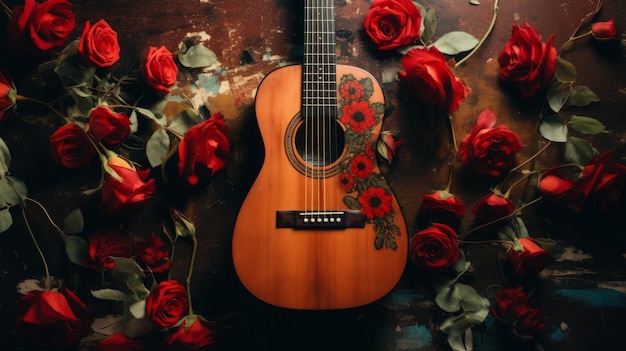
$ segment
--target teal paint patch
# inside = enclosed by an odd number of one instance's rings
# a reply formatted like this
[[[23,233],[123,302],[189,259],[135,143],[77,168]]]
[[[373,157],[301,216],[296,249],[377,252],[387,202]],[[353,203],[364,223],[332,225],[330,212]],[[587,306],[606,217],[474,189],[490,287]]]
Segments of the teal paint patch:
[[[550,338],[554,341],[561,341],[565,339],[565,333],[562,329],[558,327],[554,327],[552,333],[550,334]]]
[[[196,83],[198,88],[205,91],[211,95],[215,96],[219,93],[221,85],[221,81],[218,76],[214,75],[200,74]]]
[[[416,351],[424,349],[431,345],[433,339],[430,330],[426,326],[422,325],[414,325],[410,326],[403,326],[400,332],[396,333],[394,342],[397,350],[416,350]]]
[[[406,289],[395,291],[387,295],[384,299],[385,303],[392,306],[397,309],[400,309],[404,307],[417,305],[426,306],[434,305],[434,301],[430,298],[414,290]]]
[[[556,290],[556,293],[570,299],[576,300],[591,306],[598,307],[626,307],[626,294],[620,292],[612,289],[604,288],[595,288],[593,289],[560,289]]]

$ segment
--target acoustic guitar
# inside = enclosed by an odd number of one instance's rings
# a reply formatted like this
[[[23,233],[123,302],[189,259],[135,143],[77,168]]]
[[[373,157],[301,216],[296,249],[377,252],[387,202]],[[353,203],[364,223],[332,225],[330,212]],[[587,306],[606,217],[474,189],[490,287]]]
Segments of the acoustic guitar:
[[[334,10],[334,0],[305,0],[304,51],[303,63],[279,68],[269,73],[260,83],[255,99],[256,118],[264,144],[264,162],[238,213],[232,240],[232,254],[236,273],[247,290],[262,301],[280,307],[307,310],[343,309],[364,305],[378,300],[394,288],[404,271],[408,249],[406,225],[397,201],[377,164],[376,147],[385,108],[383,92],[373,76],[360,68],[336,64]]]

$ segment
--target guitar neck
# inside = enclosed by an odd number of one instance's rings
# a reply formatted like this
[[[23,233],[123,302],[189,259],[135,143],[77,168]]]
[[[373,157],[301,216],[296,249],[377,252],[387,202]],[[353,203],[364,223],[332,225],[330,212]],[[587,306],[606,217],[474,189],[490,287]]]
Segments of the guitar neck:
[[[336,66],[334,0],[305,0],[305,12],[304,16],[305,22],[303,68],[302,87],[302,110],[306,119],[314,115],[328,116],[334,118],[337,105]]]

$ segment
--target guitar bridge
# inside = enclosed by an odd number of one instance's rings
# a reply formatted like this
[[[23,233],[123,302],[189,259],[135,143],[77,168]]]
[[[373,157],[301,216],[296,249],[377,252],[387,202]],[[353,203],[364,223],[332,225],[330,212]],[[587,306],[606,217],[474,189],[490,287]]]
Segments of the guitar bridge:
[[[356,228],[365,227],[365,217],[357,210],[344,210],[340,211],[276,211],[276,228],[307,229],[333,229]]]

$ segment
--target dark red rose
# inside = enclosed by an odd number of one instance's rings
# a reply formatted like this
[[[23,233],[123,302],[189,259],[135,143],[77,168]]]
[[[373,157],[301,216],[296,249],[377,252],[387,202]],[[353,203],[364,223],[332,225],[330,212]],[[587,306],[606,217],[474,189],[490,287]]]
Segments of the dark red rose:
[[[226,162],[230,151],[230,142],[228,138],[229,130],[225,123],[222,113],[215,113],[208,119],[199,123],[188,130],[185,134],[179,145],[178,151],[179,161],[178,167],[180,176],[184,177],[190,185],[198,184],[199,178],[208,178],[226,166]]]
[[[517,152],[521,150],[523,146],[521,141],[518,135],[504,126],[500,126],[494,127],[496,120],[495,114],[486,108],[478,117],[476,126],[462,140],[459,147],[459,155],[464,164],[469,167],[472,171],[479,175],[487,175],[493,177],[500,177],[514,165]]]
[[[130,240],[126,232],[120,228],[115,227],[111,228],[97,230],[91,233],[87,242],[87,254],[84,261],[84,266],[100,271],[115,269],[115,263],[110,257],[120,257],[129,258],[134,255]]]
[[[414,98],[423,103],[439,107],[449,113],[456,111],[464,100],[469,95],[470,90],[461,80],[454,76],[444,56],[434,47],[428,48],[414,48],[410,50],[403,56],[402,61],[403,70],[399,71],[398,75],[401,82],[408,90]]]
[[[8,27],[8,43],[12,50],[19,53],[38,52],[44,52],[53,49],[61,48],[74,29],[75,25],[75,19],[72,10],[72,4],[65,0],[48,0],[37,4],[35,0],[25,0],[23,5],[18,5],[14,7],[13,14],[9,20]]]
[[[388,214],[392,211],[392,196],[382,187],[371,186],[358,195],[358,199],[357,199],[361,206],[360,210],[368,219],[381,218]]]
[[[428,220],[434,223],[442,223],[452,226],[456,224],[464,218],[466,211],[465,204],[457,197],[446,191],[437,191],[422,195],[419,212],[419,216]]]
[[[68,168],[79,168],[87,166],[93,158],[96,152],[83,129],[75,123],[69,123],[56,130],[50,137],[51,154],[54,161]]]
[[[125,113],[117,113],[105,106],[100,106],[91,111],[88,124],[89,130],[97,140],[102,140],[111,145],[120,144],[130,133],[130,129],[131,123],[128,117]]]
[[[531,305],[531,301],[527,294],[523,290],[521,286],[520,287],[503,289],[497,292],[495,296],[495,307],[491,309],[491,313],[496,319],[506,323],[511,323],[517,319],[527,307]]]
[[[170,87],[174,85],[177,79],[178,68],[174,62],[173,55],[166,47],[162,46],[158,48],[154,47],[149,47],[147,54],[141,67],[141,71],[147,84],[161,94],[168,94],[170,91]]]
[[[348,104],[345,104],[342,109],[341,122],[349,126],[353,131],[358,133],[367,130],[377,124],[376,111],[372,108],[367,100],[361,100],[359,101],[353,101]]]
[[[91,351],[143,351],[144,349],[142,345],[137,341],[129,338],[121,333],[114,333],[98,342]]]
[[[514,324],[514,330],[517,335],[527,338],[532,338],[544,329],[546,324],[545,317],[543,311],[536,307],[521,309],[523,310],[517,318]]]
[[[460,255],[460,249],[457,242],[458,235],[452,228],[447,225],[438,223],[434,223],[431,227],[425,229],[418,232],[411,238],[410,245],[410,256],[413,262],[418,266],[425,269],[433,271],[441,270],[449,267],[457,261]]]
[[[105,173],[105,178],[101,190],[102,198],[99,206],[105,216],[110,218],[130,213],[149,199],[156,190],[153,178],[148,180],[149,170],[140,170],[125,160],[120,157],[113,157],[108,160],[108,167],[113,171]]]
[[[17,94],[16,90],[9,73],[4,69],[0,67],[0,122],[7,120],[8,113],[15,105]]]
[[[521,251],[517,251],[512,248],[509,249],[507,253],[510,261],[517,275],[521,277],[528,276],[534,276],[546,267],[551,260],[551,252],[538,245],[536,241],[531,238],[520,238],[519,242],[521,246]]]
[[[114,31],[106,21],[101,19],[92,26],[89,21],[86,21],[78,45],[78,53],[90,66],[104,68],[109,67],[116,63],[120,58],[120,50],[117,32]]]
[[[420,35],[420,29],[422,21],[420,11],[412,1],[408,0],[376,0],[372,2],[364,21],[364,27],[367,34],[380,50],[390,50],[413,42],[419,39]]]
[[[145,264],[148,266],[150,271],[154,273],[162,273],[167,271],[171,265],[171,261],[169,258],[170,250],[170,246],[163,242],[160,236],[152,232],[149,238],[142,239],[138,245],[137,255],[141,260]]]
[[[484,196],[471,206],[470,210],[477,219],[487,222],[511,215],[515,211],[515,206],[510,199],[492,192]]]
[[[175,280],[167,280],[159,283],[150,293],[146,301],[146,312],[153,322],[160,327],[165,328],[174,326],[182,317],[187,310],[188,306],[188,299],[185,287]]]
[[[16,336],[24,345],[31,346],[35,349],[62,348],[68,347],[77,343],[90,332],[90,327],[93,320],[86,305],[71,291],[62,286],[56,291],[45,291],[33,290],[16,302],[15,311],[17,316],[16,329]]]
[[[594,38],[599,41],[617,41],[617,35],[613,19],[606,21],[593,23],[591,27],[591,31]]]
[[[538,184],[538,188],[545,197],[553,201],[561,201],[566,198],[574,186],[574,182],[563,168],[552,168],[543,172],[540,180]]]
[[[509,82],[515,85],[524,97],[534,96],[538,89],[550,82],[556,69],[556,58],[557,54],[556,50],[552,45],[554,38],[554,34],[550,35],[545,44],[542,42],[537,30],[526,23],[523,28],[517,24],[512,25],[512,33],[508,41],[504,46],[498,57],[500,68],[498,75],[501,80],[505,82]]]
[[[213,331],[207,326],[199,316],[195,315],[191,315],[183,319],[182,323],[176,328],[174,332],[166,337],[164,341],[170,351],[181,351],[202,350],[216,342]]]

